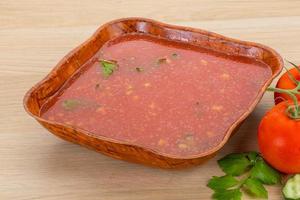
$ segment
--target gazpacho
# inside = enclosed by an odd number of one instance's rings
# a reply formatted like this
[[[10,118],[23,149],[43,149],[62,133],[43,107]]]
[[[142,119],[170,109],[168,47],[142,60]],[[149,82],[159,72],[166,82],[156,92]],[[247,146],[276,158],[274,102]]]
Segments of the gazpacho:
[[[229,127],[243,115],[255,100],[260,90],[272,75],[271,69],[262,62],[245,57],[228,55],[201,47],[143,34],[134,33],[121,36],[106,42],[100,50],[68,80],[60,90],[42,106],[40,116],[45,119],[76,127],[88,131],[92,134],[106,137],[144,147],[160,153],[176,157],[191,156],[210,150],[221,142]]]

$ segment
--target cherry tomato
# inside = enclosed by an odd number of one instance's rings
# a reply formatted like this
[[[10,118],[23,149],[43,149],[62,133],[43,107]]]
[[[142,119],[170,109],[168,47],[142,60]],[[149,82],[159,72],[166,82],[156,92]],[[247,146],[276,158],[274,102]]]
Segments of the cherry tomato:
[[[259,126],[258,133],[258,141],[260,150],[265,160],[275,168],[280,171],[286,173],[300,173],[300,120],[296,120],[289,117],[286,112],[288,105],[293,103],[284,101],[278,104],[271,109],[263,118]]]
[[[290,78],[288,74],[288,72],[287,72],[283,74],[277,83],[276,88],[285,89],[292,89],[296,87],[297,86]],[[290,96],[289,96],[286,94],[281,93],[277,93],[275,92],[274,94],[275,104],[277,104],[285,100],[291,100]],[[293,68],[289,70],[290,74],[297,80],[300,81],[300,75],[299,71],[295,68]],[[299,94],[295,96],[297,96],[298,100],[300,100],[300,94]]]

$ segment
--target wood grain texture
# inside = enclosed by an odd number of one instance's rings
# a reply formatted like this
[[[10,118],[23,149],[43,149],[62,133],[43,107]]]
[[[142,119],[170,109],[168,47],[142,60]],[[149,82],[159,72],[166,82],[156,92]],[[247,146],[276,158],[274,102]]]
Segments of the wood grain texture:
[[[174,171],[161,170],[121,161],[115,160],[73,144],[62,141],[50,134],[25,113],[22,104],[23,95],[31,86],[46,75],[65,53],[78,45],[94,32],[98,26],[109,20],[122,17],[135,16],[147,17],[169,23],[206,29],[232,37],[262,43],[272,47],[280,52],[282,56],[296,63],[300,63],[300,1],[296,0],[283,1],[273,0],[264,1],[256,0],[251,1],[233,0],[224,1],[198,0],[130,1],[87,0],[83,2],[78,0],[57,0],[47,1],[29,0],[25,1],[2,0],[0,4],[0,150],[0,199],[20,200],[44,199],[48,200],[67,199],[150,200],[154,199],[171,200],[187,200],[210,199],[211,191],[205,186],[211,175],[222,175],[216,164],[217,159],[230,152],[252,150],[257,148],[256,135],[257,126],[262,116],[273,105],[272,94],[266,94],[263,99],[238,132],[218,155],[204,165],[186,170]],[[276,200],[281,198],[279,187],[269,187],[269,199]]]

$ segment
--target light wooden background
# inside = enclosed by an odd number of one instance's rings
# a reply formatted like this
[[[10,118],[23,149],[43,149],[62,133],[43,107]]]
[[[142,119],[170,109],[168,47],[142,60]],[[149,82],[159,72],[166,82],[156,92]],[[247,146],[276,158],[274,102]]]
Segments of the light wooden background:
[[[206,29],[240,39],[259,42],[273,47],[285,57],[300,64],[300,0],[264,0],[248,0],[244,1],[234,0],[223,1],[217,0],[137,0],[131,1],[88,0],[0,0],[0,200],[34,200],[41,199],[49,200],[72,199],[88,200],[92,199],[110,200],[191,200],[210,199],[211,191],[205,187],[210,176],[222,174],[215,161],[226,153],[257,149],[256,134],[257,126],[263,114],[271,107],[273,103],[271,94],[266,94],[260,103],[238,132],[218,155],[204,165],[189,169],[177,171],[172,171],[156,169],[112,159],[81,147],[61,140],[50,134],[24,112],[22,104],[22,99],[25,92],[38,81],[45,76],[60,59],[73,48],[82,42],[93,33],[99,25],[112,19],[131,16],[142,16],[170,23],[195,27]],[[280,199],[280,187],[269,187],[269,195],[272,200]]]

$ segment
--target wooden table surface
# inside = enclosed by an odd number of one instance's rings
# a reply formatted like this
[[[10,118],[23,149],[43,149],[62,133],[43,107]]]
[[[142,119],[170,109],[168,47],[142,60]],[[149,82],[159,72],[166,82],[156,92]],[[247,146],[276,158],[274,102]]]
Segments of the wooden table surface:
[[[259,122],[264,113],[273,105],[272,94],[266,94],[258,106],[237,133],[216,157],[203,165],[188,169],[173,171],[151,168],[140,165],[112,159],[74,144],[66,142],[52,135],[25,113],[22,104],[22,99],[25,92],[38,81],[42,79],[65,54],[81,43],[94,32],[99,25],[116,18],[132,16],[139,16],[151,18],[169,23],[202,28],[240,39],[263,43],[274,48],[284,57],[296,63],[300,63],[300,0],[269,0],[265,1],[257,0],[246,1],[234,0],[223,1],[217,0],[181,0],[134,0],[130,1],[96,0],[53,0],[49,1],[33,0],[20,1],[12,0],[0,0],[0,7],[0,188],[0,200],[35,200],[39,199],[48,200],[73,199],[88,200],[93,199],[112,200],[191,200],[210,199],[211,191],[205,186],[210,176],[222,174],[216,163],[217,159],[231,152],[238,152],[257,149],[256,130]],[[280,187],[269,187],[269,200],[281,199]]]

